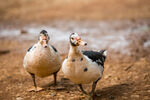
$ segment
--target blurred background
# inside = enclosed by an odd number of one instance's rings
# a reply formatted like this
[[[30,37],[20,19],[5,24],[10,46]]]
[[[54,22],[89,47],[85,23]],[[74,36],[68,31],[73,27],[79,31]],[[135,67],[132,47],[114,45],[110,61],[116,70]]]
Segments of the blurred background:
[[[15,100],[38,99],[42,100],[51,99],[66,99],[66,98],[75,100],[82,99],[86,99],[88,98],[80,93],[75,85],[69,81],[62,80],[63,75],[60,71],[59,78],[60,83],[57,89],[48,90],[37,93],[29,93],[24,90],[33,83],[28,75],[24,70],[22,64],[23,58],[28,48],[32,45],[37,42],[38,36],[40,31],[44,29],[47,30],[51,38],[50,43],[55,46],[58,50],[63,60],[67,55],[69,48],[69,34],[73,32],[77,32],[81,37],[81,38],[89,43],[86,47],[81,47],[81,49],[88,50],[98,50],[105,49],[108,51],[108,55],[105,66],[104,77],[99,83],[97,87],[97,94],[101,94],[95,98],[98,99],[107,100],[125,100],[123,99],[132,100],[134,99],[139,100],[148,100],[150,97],[150,0],[0,0],[0,89],[0,100]],[[46,78],[45,80],[38,82],[41,86],[49,82]],[[90,87],[86,87],[88,91]]]

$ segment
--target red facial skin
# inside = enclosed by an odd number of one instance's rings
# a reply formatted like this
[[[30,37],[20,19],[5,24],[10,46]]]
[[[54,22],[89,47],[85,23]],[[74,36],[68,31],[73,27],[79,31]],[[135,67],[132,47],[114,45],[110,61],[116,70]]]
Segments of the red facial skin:
[[[41,36],[39,37],[41,37],[41,41],[40,42],[43,47],[46,48],[48,47],[48,37],[47,37],[43,35]]]

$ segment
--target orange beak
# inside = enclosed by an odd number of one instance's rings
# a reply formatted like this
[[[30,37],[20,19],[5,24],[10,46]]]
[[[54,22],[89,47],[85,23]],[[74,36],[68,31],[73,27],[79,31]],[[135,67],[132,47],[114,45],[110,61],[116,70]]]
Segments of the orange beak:
[[[47,40],[43,40],[43,47],[46,48],[48,47],[48,41]]]
[[[43,47],[46,48],[48,47],[48,41],[46,36],[41,36],[41,41],[40,42]]]
[[[86,46],[87,44],[87,42],[80,40],[82,39],[78,36],[77,38],[76,36],[76,40],[77,40],[79,45],[81,45]]]

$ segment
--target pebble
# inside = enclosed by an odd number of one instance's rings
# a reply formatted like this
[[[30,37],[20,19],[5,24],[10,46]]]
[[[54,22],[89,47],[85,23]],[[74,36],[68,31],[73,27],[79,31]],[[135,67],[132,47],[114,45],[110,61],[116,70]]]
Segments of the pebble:
[[[52,97],[56,96],[56,93],[51,93],[50,96],[52,96]]]
[[[128,97],[123,96],[122,98],[124,99],[128,99]]]
[[[130,96],[134,98],[139,98],[140,96],[136,94]]]
[[[150,85],[145,85],[146,88],[150,88]]]
[[[57,87],[56,90],[64,90],[66,88],[64,87]]]
[[[19,97],[20,95],[21,94],[17,94],[16,97]]]
[[[19,97],[17,97],[16,100],[23,100],[23,98]]]
[[[101,97],[99,96],[103,96],[100,94],[96,94],[96,96]]]
[[[150,93],[150,90],[148,90],[146,91]]]
[[[65,98],[65,96],[63,95],[59,95],[59,100],[61,99],[62,100],[66,99]]]
[[[26,30],[22,29],[20,30],[20,34],[27,34],[28,32]]]
[[[36,96],[33,96],[30,98],[35,99]]]
[[[118,80],[120,80],[119,76],[117,79]]]
[[[50,95],[46,95],[46,98],[50,98],[51,96]]]
[[[149,96],[144,96],[144,100],[149,100]]]
[[[109,99],[114,100],[116,98],[113,96],[109,96]]]
[[[107,79],[111,77],[111,75],[108,75],[104,76],[105,79]]]

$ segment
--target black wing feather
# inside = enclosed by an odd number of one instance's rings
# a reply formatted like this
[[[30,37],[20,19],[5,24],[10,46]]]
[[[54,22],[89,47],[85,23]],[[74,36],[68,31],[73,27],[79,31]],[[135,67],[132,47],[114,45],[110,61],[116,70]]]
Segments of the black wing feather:
[[[51,46],[55,52],[58,52],[56,48],[52,45]]]
[[[95,62],[99,65],[103,66],[104,67],[105,58],[107,58],[102,54],[104,53],[93,51],[82,51],[84,55],[85,55],[94,62]]]
[[[29,47],[27,51],[30,52],[31,48],[32,50],[33,44],[30,48]]]

